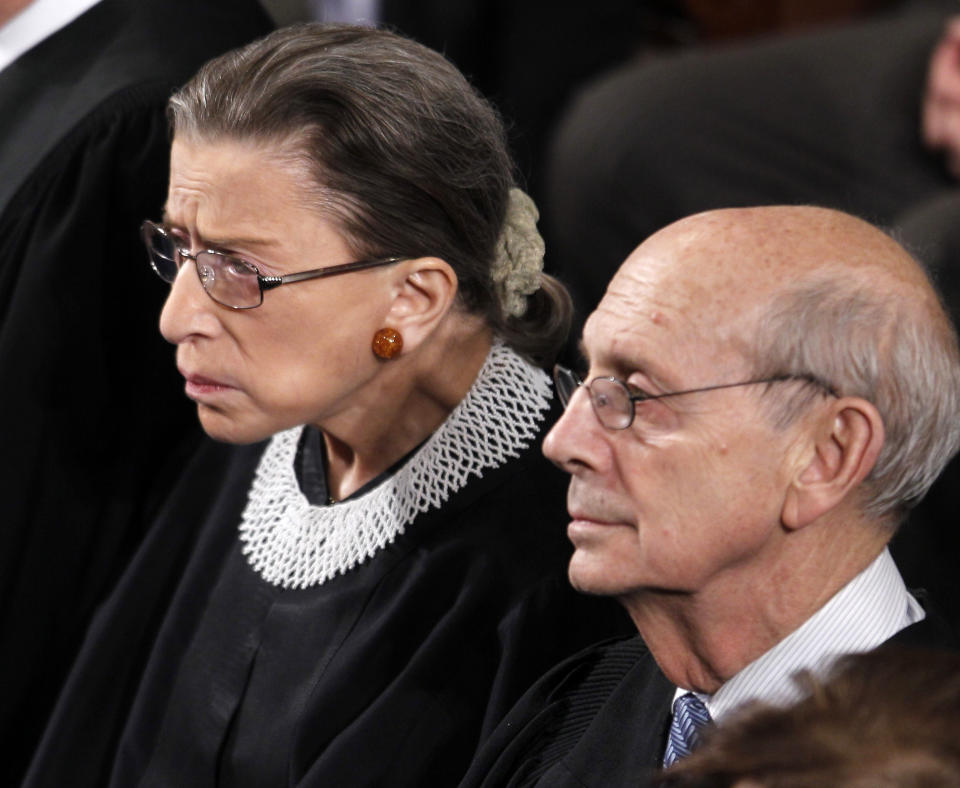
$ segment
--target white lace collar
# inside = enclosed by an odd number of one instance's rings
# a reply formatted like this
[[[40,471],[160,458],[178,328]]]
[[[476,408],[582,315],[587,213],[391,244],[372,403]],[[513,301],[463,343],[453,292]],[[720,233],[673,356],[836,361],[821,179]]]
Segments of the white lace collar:
[[[303,426],[274,435],[259,462],[239,528],[243,552],[256,572],[267,582],[287,588],[304,588],[322,583],[359,565],[396,538],[421,512],[440,507],[451,495],[465,486],[471,475],[482,476],[484,470],[499,467],[528,447],[539,433],[538,424],[544,420],[553,393],[548,376],[502,344],[494,345],[469,392],[445,421],[397,472],[363,495],[329,506],[312,506],[300,490],[294,471],[294,460]]]

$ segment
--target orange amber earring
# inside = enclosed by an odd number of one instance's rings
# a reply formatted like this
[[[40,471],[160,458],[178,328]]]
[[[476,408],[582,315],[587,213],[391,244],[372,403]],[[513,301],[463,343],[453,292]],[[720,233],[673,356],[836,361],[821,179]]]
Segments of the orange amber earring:
[[[399,354],[403,346],[403,340],[401,334],[393,328],[382,328],[375,333],[372,343],[372,349],[374,354],[378,357],[385,360],[389,360]]]

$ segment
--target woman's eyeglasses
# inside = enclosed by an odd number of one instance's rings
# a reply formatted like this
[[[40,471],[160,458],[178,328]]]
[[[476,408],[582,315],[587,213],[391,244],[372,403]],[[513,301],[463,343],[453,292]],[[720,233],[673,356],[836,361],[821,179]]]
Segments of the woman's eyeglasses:
[[[262,276],[256,266],[241,258],[214,250],[204,250],[193,253],[182,247],[182,241],[166,227],[146,220],[141,227],[141,235],[146,246],[151,266],[161,279],[172,284],[185,260],[193,261],[202,287],[209,297],[219,304],[234,309],[251,309],[262,305],[264,292],[282,285],[343,274],[396,263],[406,258],[396,257],[348,263],[278,276]]]

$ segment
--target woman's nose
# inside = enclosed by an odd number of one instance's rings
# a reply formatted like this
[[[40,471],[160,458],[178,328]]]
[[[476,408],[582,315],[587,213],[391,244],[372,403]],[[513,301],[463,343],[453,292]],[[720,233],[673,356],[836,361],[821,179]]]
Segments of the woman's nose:
[[[205,292],[198,276],[195,263],[192,259],[184,259],[170,290],[160,316],[160,332],[167,341],[173,344],[180,344],[193,335],[209,335],[216,330],[216,316],[211,313],[216,306]]]

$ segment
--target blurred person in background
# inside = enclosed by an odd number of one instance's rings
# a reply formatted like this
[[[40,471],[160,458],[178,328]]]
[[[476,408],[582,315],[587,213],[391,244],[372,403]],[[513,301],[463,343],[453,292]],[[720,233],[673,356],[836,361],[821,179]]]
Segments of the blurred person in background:
[[[0,784],[16,785],[93,611],[116,581],[198,433],[180,395],[169,349],[156,335],[156,312],[163,299],[143,266],[138,228],[143,215],[155,215],[164,202],[169,147],[164,111],[169,94],[210,57],[270,30],[269,19],[254,0],[0,0],[0,413],[0,497],[4,502],[0,543],[0,732],[8,750],[0,769]]]

